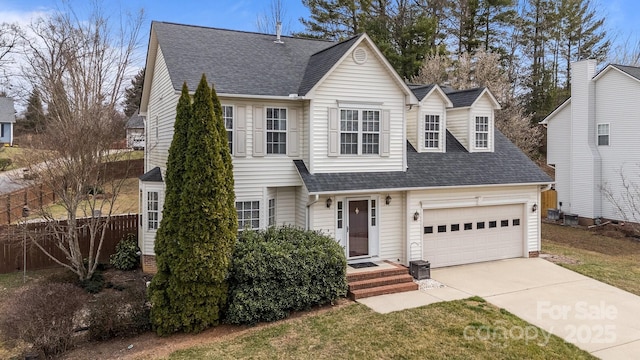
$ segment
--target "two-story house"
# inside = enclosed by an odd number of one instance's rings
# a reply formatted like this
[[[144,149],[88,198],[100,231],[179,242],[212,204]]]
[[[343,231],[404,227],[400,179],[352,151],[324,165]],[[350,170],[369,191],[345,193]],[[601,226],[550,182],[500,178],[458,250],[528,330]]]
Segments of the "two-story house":
[[[145,270],[153,271],[154,239],[161,217],[167,155],[172,137],[177,103],[183,81],[194,91],[203,72],[214,85],[222,104],[233,161],[239,229],[287,225],[323,231],[336,239],[344,248],[349,262],[388,260],[404,264],[420,259],[429,260],[434,267],[534,255],[540,250],[540,221],[537,207],[540,202],[540,191],[552,181],[494,127],[494,110],[500,106],[487,89],[456,91],[434,85],[407,85],[365,33],[340,42],[331,42],[158,22],[152,22],[140,114],[147,118],[145,174],[140,178],[141,212],[140,242]]]
[[[584,60],[572,64],[571,85],[571,97],[540,122],[547,127],[547,163],[554,167],[558,202],[564,212],[578,214],[583,222],[590,223],[592,219],[601,218],[639,222],[637,207],[640,203],[638,196],[640,156],[640,144],[636,137],[640,131],[640,68],[611,64],[596,72],[596,60]]]

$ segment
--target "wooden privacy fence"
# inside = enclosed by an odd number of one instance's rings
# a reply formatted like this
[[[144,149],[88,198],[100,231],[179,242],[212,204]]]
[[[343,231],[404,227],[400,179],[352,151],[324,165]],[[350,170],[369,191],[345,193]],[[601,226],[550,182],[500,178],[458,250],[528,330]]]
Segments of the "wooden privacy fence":
[[[41,251],[30,239],[37,239],[42,246],[50,253],[63,262],[67,262],[63,253],[56,245],[53,233],[51,233],[47,222],[40,222],[16,225],[0,225],[0,273],[8,273],[23,269],[23,243],[26,234],[27,244],[27,260],[26,264],[27,270],[36,270],[60,266]],[[128,234],[134,234],[137,239],[138,219],[138,214],[112,216],[107,225],[106,232],[100,255],[100,262],[108,262],[110,255],[115,253],[116,244]],[[91,218],[78,219],[78,229],[80,247],[84,257],[88,256],[90,241],[89,229],[85,225],[90,222]],[[63,227],[67,226],[67,220],[57,222],[59,226]],[[101,217],[100,221],[106,221],[107,217]],[[93,245],[97,247],[98,241]]]
[[[557,209],[557,192],[554,190],[548,190],[541,193],[541,214],[542,218],[546,218],[548,209]]]
[[[0,224],[10,224],[20,219],[23,207],[27,205],[33,210],[57,201],[54,191],[48,186],[41,184],[37,184],[6,194],[0,195]],[[144,173],[144,159],[137,159],[133,160],[126,160],[106,163],[100,171],[111,179],[119,179],[131,177],[138,177]]]

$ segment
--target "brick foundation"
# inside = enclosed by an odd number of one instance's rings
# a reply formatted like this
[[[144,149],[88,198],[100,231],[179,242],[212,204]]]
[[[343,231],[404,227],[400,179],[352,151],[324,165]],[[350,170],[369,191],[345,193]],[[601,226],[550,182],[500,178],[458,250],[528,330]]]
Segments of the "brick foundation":
[[[154,255],[143,255],[142,258],[142,269],[144,273],[149,273],[153,274],[157,273],[157,269],[155,257]]]
[[[530,258],[538,258],[539,256],[539,251],[531,251],[528,253],[529,257]]]

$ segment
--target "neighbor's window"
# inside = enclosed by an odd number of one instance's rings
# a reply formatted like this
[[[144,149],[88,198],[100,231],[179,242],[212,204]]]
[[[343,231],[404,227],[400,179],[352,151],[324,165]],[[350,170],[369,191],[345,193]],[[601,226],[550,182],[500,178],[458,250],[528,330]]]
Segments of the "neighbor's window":
[[[485,116],[480,116],[475,118],[475,147],[478,148],[484,149],[488,148],[489,142],[488,143],[489,135],[489,118]]]
[[[340,109],[340,153],[348,155],[375,154],[379,154],[380,134],[380,111],[375,110]]]
[[[287,136],[287,108],[266,108],[266,132],[267,138],[266,142],[267,148],[267,154],[286,154],[287,150],[287,146],[286,142]]]
[[[149,191],[151,192],[147,192],[147,202],[148,224],[148,230],[154,230],[158,229],[159,221],[159,193],[154,191]]]
[[[260,214],[259,201],[244,201],[242,202],[236,202],[236,206],[238,221],[238,230],[244,230],[245,228],[254,229],[259,229],[260,220],[259,222]]]
[[[610,131],[609,124],[599,124],[597,125],[598,145],[601,146],[605,146],[609,145],[609,141]]]
[[[276,200],[274,199],[269,199],[268,204],[268,225],[271,226],[275,226],[276,222]]]
[[[424,125],[425,133],[425,148],[431,149],[435,149],[439,148],[440,130],[440,115],[425,115],[425,127]]]
[[[222,113],[225,126],[227,134],[227,139],[229,147],[230,153],[233,154],[233,106],[222,106]]]

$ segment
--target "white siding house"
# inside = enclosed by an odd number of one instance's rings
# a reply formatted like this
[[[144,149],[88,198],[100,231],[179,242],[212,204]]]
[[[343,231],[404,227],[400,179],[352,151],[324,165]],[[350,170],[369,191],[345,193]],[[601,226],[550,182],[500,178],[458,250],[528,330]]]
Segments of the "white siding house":
[[[640,131],[640,68],[617,65],[609,65],[597,73],[594,59],[572,63],[572,93],[570,98],[542,121],[547,127],[548,164],[554,166],[556,171],[556,188],[563,212],[578,214],[585,221],[598,218],[633,221],[637,221],[625,200],[626,191],[623,180],[630,184],[638,184],[640,180],[637,167],[640,162],[640,144],[635,137]]]
[[[493,127],[493,111],[500,107],[487,89],[474,89],[461,92],[432,85],[406,85],[365,33],[338,43],[282,36],[280,43],[271,35],[157,22],[152,23],[141,110],[147,119],[146,173],[140,180],[142,220],[140,240],[146,270],[153,271],[156,207],[162,208],[164,184],[168,148],[172,140],[176,103],[183,82],[193,91],[203,72],[214,85],[221,102],[233,157],[236,203],[241,225],[261,230],[270,226],[290,225],[321,231],[335,238],[344,248],[349,263],[387,260],[407,265],[413,260],[433,260],[433,267],[512,257],[536,255],[540,248],[539,216],[531,210],[539,201],[540,188],[552,182],[530,160]],[[271,141],[274,130],[268,127],[275,121],[282,125],[280,142]],[[450,226],[461,223],[466,236],[458,237]],[[458,239],[454,248],[439,240],[448,237]],[[508,225],[491,228],[488,222],[508,220]],[[480,236],[484,240],[474,243],[463,239]],[[192,57],[186,49],[199,52],[202,57]],[[429,226],[437,228],[435,233],[426,233]],[[482,213],[484,218],[467,219]],[[471,227],[465,230],[465,223],[472,221]],[[475,138],[482,140],[477,148]]]

